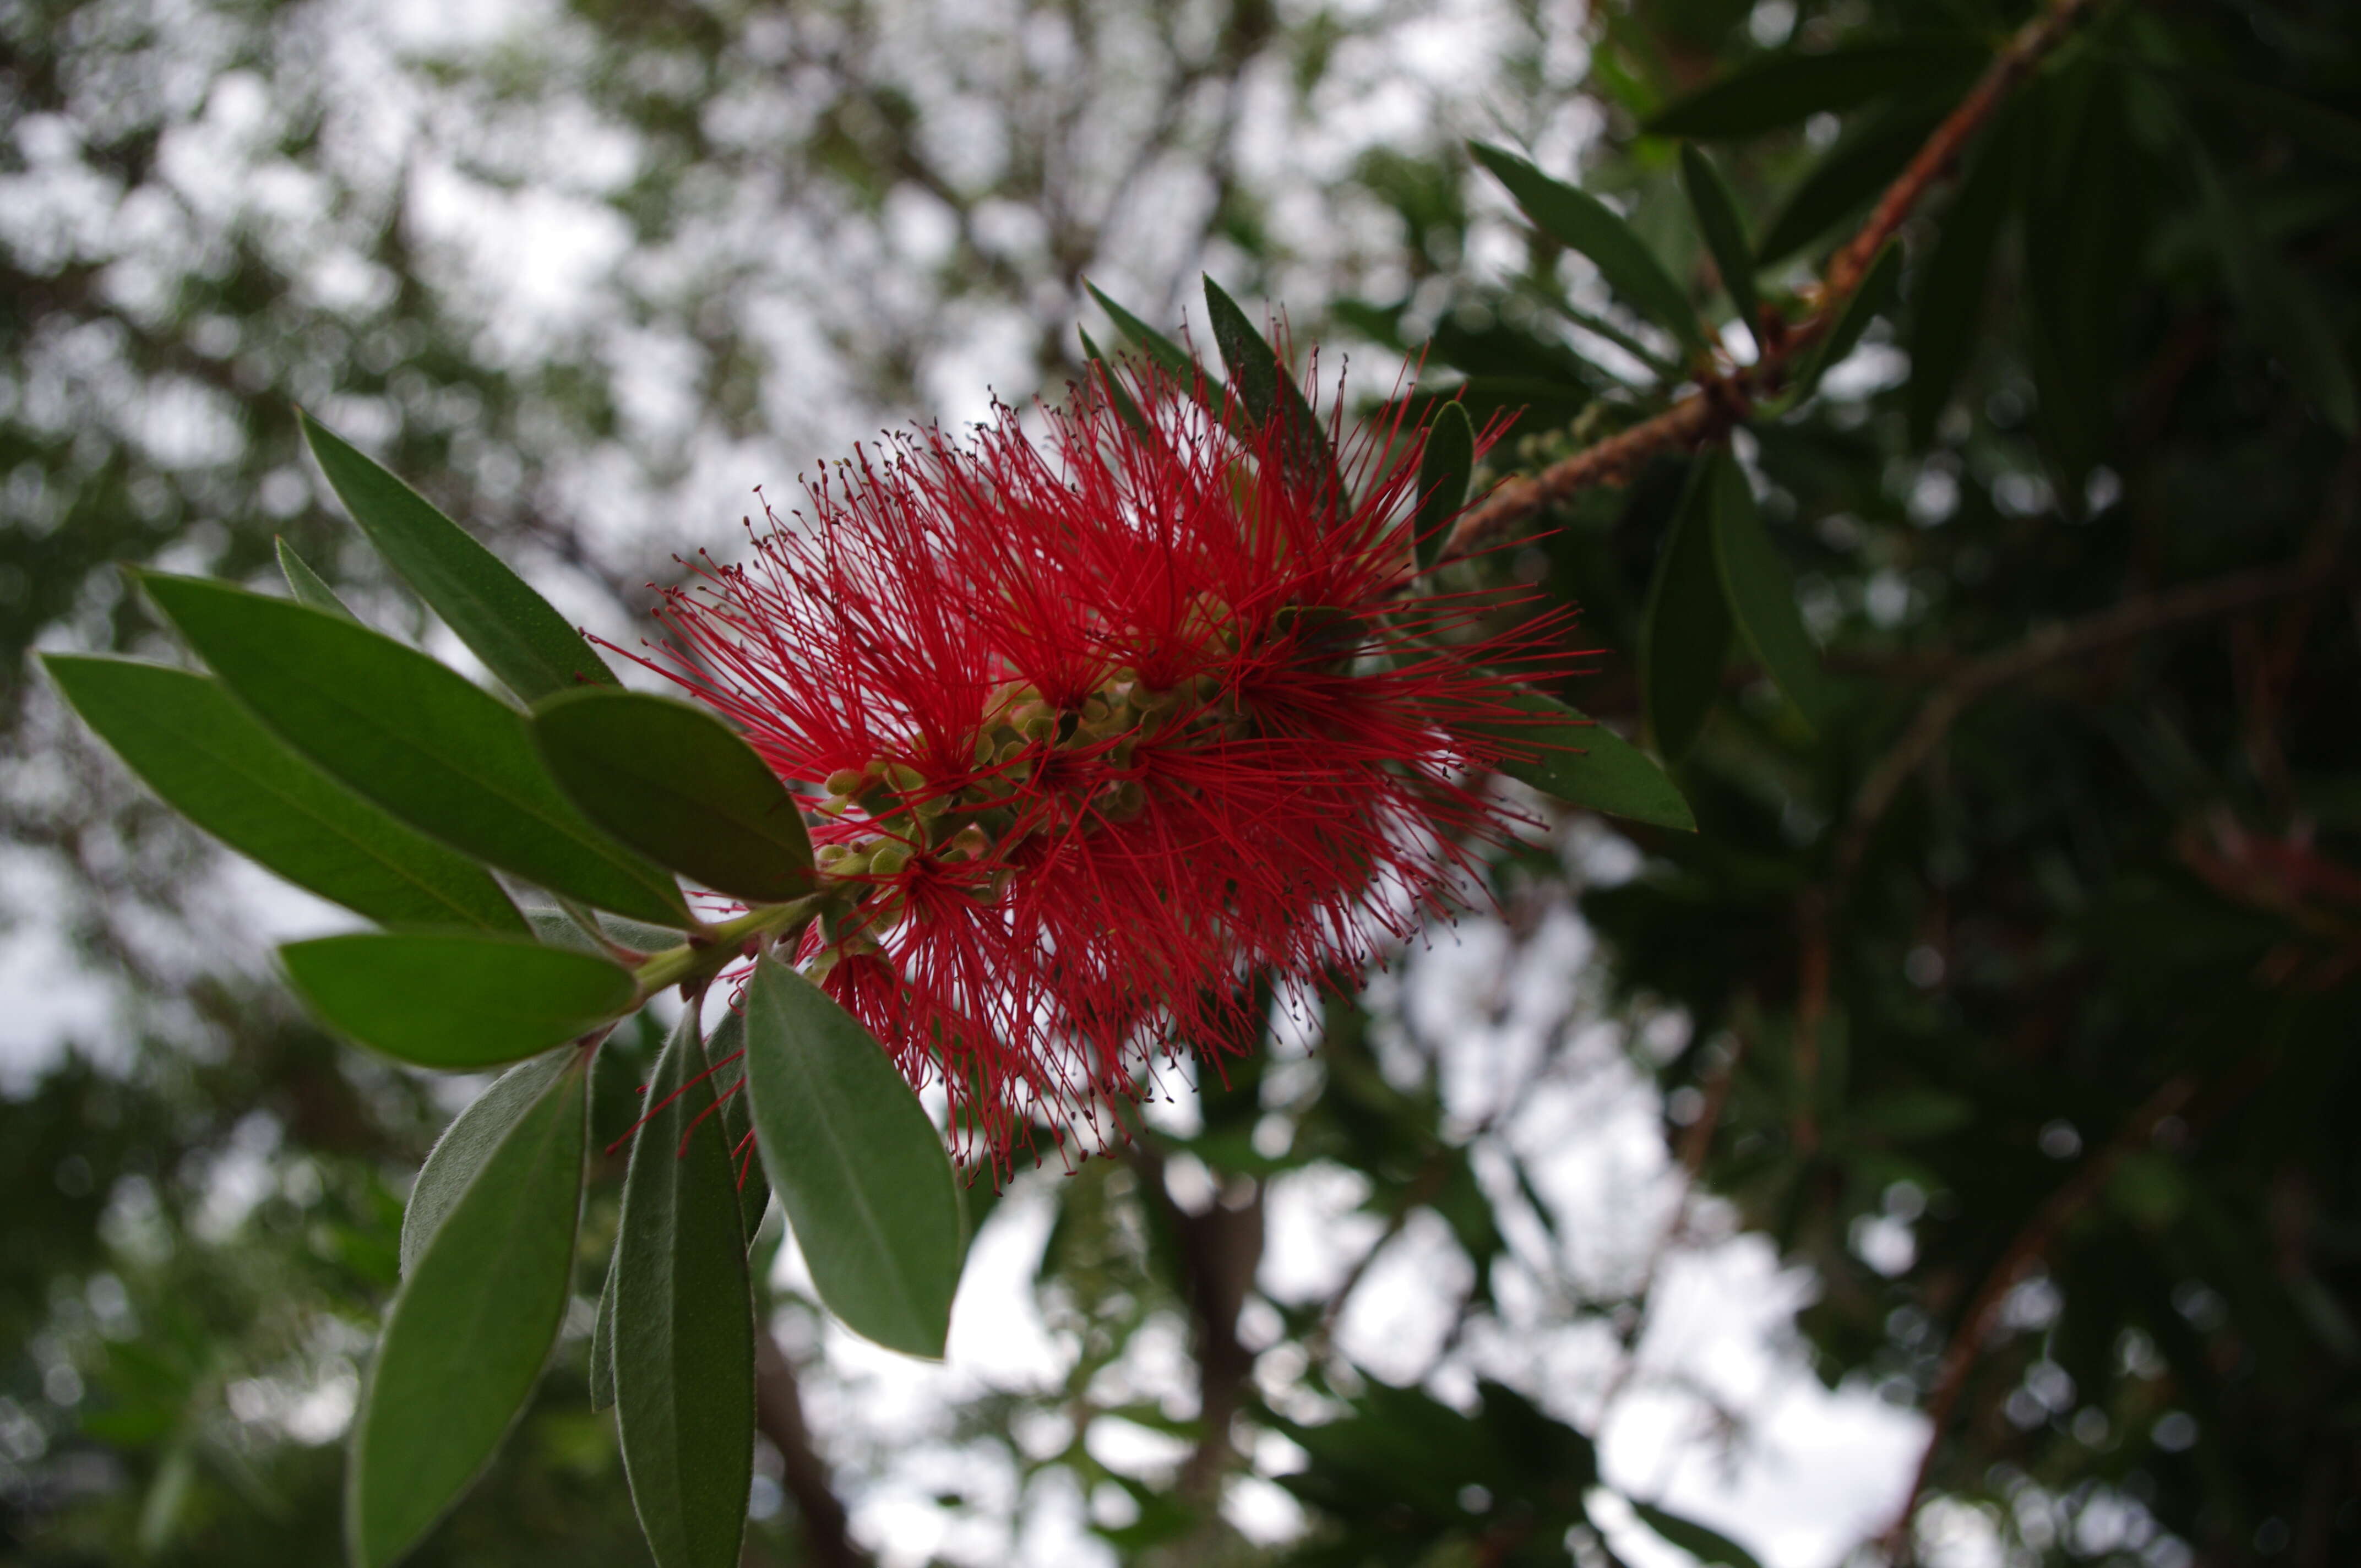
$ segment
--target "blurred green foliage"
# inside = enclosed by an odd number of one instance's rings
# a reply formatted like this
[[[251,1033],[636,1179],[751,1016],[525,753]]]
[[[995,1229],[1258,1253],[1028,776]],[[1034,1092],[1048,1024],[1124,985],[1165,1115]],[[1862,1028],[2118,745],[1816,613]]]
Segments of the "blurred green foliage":
[[[337,14],[319,5],[26,4],[0,11],[0,695],[16,935],[47,929],[61,980],[115,988],[83,1051],[18,1075],[0,1099],[0,1557],[39,1563],[335,1562],[335,1442],[392,1277],[402,1182],[451,1103],[433,1085],[330,1046],[247,961],[192,937],[221,921],[213,860],[63,721],[22,655],[34,646],[161,648],[108,566],[119,559],[258,578],[282,532],[367,613],[417,627],[419,613],[344,548],[301,466],[292,406],[327,406],[396,469],[620,631],[703,450],[740,444],[783,483],[820,407],[923,411],[939,345],[983,311],[1013,322],[1022,360],[1054,387],[1089,269],[1130,265],[1143,288],[1192,280],[1202,251],[1249,298],[1287,285],[1298,335],[1424,354],[1422,396],[1460,388],[1477,424],[1522,411],[1477,489],[1654,411],[1679,348],[1513,210],[1447,133],[1516,143],[1616,207],[1741,354],[1683,189],[1675,128],[1686,104],[1755,239],[1761,290],[1781,310],[2030,7],[1983,0],[1632,0],[1551,32],[1538,8],[1499,7],[1519,42],[1465,122],[1358,155],[1343,196],[1375,238],[1319,254],[1284,238],[1278,175],[1240,171],[1236,101],[1265,81],[1308,111],[1381,28],[1355,8],[1016,6],[956,28],[926,6],[577,5],[486,49],[402,43],[385,58],[336,56]],[[1505,850],[1487,868],[1513,946],[1576,904],[1601,941],[1607,1019],[1629,1025],[1700,1204],[1770,1238],[1818,1281],[1801,1324],[1817,1373],[1945,1414],[1927,1489],[1972,1513],[2021,1561],[2330,1566],[2361,1558],[2361,600],[2355,598],[2356,329],[2361,329],[2361,33],[2334,0],[2094,6],[1905,227],[1901,302],[1814,400],[1750,422],[1738,445],[1831,687],[1827,723],[1808,730],[1741,653],[1679,774],[1703,830],[1635,831],[1636,874],[1588,875],[1576,831]],[[1063,1381],[1043,1393],[982,1392],[952,1414],[964,1453],[1086,1499],[1085,1529],[1144,1563],[1609,1562],[1594,1519],[1595,1411],[1545,1415],[1530,1390],[1360,1376],[1334,1349],[1356,1269],[1324,1299],[1267,1299],[1255,1288],[1272,1185],[1339,1171],[1384,1241],[1431,1224],[1469,1266],[1453,1344],[1508,1320],[1506,1287],[1628,1352],[1647,1324],[1654,1270],[1585,1276],[1539,1177],[1450,1087],[1471,1047],[1416,1028],[1401,983],[1340,1000],[1195,1095],[1198,1131],[1138,1138],[1049,1190],[1055,1213],[1033,1283]],[[595,197],[639,269],[599,304],[688,368],[562,322],[528,338],[422,241],[422,190],[355,108],[357,72],[457,115],[455,155],[500,193],[550,177],[520,148],[626,126],[635,149]],[[603,1162],[583,1226],[582,1299],[540,1398],[488,1479],[419,1562],[639,1561],[609,1418],[588,1410],[588,1306],[614,1230],[618,1162]],[[1456,569],[1471,590],[1514,576],[1585,607],[1598,672],[1563,694],[1637,733],[1642,616],[1686,462],[1668,455],[1540,521],[1529,540]],[[1207,1506],[1246,1471],[1278,1475],[1306,1512],[1301,1540],[1257,1548]],[[1124,180],[1169,165],[1203,170],[1200,222],[1126,240]],[[194,126],[257,126],[247,172],[285,201],[208,207]],[[750,1562],[816,1560],[788,1474],[766,1449]],[[878,261],[892,215],[923,202],[949,234],[916,284]],[[647,537],[585,522],[581,470],[634,475]],[[807,365],[756,329],[796,288],[826,307]],[[840,1486],[857,1495],[889,1456],[829,1431],[811,1402]],[[774,1303],[807,1376],[837,1388],[804,1304]],[[594,1111],[620,1131],[638,1074],[602,1058]],[[1142,1345],[1179,1343],[1183,1398],[1134,1377]],[[1094,1429],[1159,1436],[1176,1458],[1115,1463]],[[1523,1086],[1574,1069],[1577,1030],[1553,1031]],[[968,165],[961,113],[997,126],[996,156]],[[989,1485],[945,1489],[938,1514],[983,1509]],[[1794,63],[1861,50],[1876,71]],[[689,411],[638,408],[652,379]]]

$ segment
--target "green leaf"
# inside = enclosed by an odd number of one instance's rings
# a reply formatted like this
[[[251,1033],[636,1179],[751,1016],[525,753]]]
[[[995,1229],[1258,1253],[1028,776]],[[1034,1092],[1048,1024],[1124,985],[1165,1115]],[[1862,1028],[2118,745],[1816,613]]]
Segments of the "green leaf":
[[[1642,128],[1653,135],[1706,139],[1741,138],[1800,123],[1816,114],[1846,111],[1886,95],[1937,96],[1947,83],[1964,81],[1989,58],[1989,47],[1971,38],[1938,35],[1850,45],[1814,54],[1778,54],[1744,66],[1655,114]]]
[[[1641,822],[1685,831],[1695,831],[1695,822],[1685,798],[1660,767],[1638,749],[1566,704],[1537,692],[1519,688],[1501,700],[1528,718],[1526,721],[1460,721],[1460,727],[1513,744],[1520,754],[1501,761],[1500,771],[1542,792],[1566,803]]]
[[[1639,668],[1647,732],[1657,753],[1674,763],[1686,756],[1719,694],[1730,641],[1731,620],[1719,574],[1713,534],[1710,463],[1702,459],[1694,464],[1659,555],[1643,611],[1639,641]]]
[[[1753,256],[1734,194],[1718,168],[1698,148],[1685,142],[1681,148],[1684,184],[1702,236],[1714,260],[1723,286],[1749,334],[1759,341],[1762,330],[1762,308],[1755,282]]]
[[[1630,1499],[1630,1506],[1642,1520],[1663,1540],[1696,1557],[1701,1568],[1762,1568],[1756,1558],[1730,1540],[1709,1528],[1670,1514],[1651,1505]]]
[[[357,620],[325,581],[309,567],[281,536],[274,536],[274,543],[278,563],[292,596],[298,602],[352,620]]]
[[[733,1179],[737,1183],[741,1223],[748,1245],[752,1246],[764,1217],[771,1190],[753,1137],[751,1092],[741,1086],[724,1100],[720,1116],[732,1157]],[[723,1081],[742,1080],[746,1025],[742,1014],[732,1010],[719,1021],[708,1044],[708,1058],[714,1064],[718,1077]]]
[[[533,734],[554,777],[590,819],[622,842],[712,891],[757,903],[785,902],[812,890],[813,857],[798,805],[765,762],[727,725],[706,709],[657,696],[611,689],[568,692],[541,704],[533,718]]]
[[[965,1243],[951,1165],[933,1125],[884,1047],[833,1000],[777,958],[765,954],[746,991],[746,1082],[763,1158],[824,1303],[851,1330],[888,1348],[934,1359],[942,1355]]]
[[[1858,286],[1843,302],[1834,326],[1811,350],[1795,376],[1789,395],[1789,402],[1799,402],[1814,394],[1824,373],[1851,354],[1872,320],[1891,310],[1897,297],[1902,261],[1899,242],[1889,240]]]
[[[752,1476],[754,1356],[747,1258],[729,1154],[693,1007],[674,1029],[648,1090],[649,1116],[634,1138],[626,1178],[614,1266],[613,1380],[621,1450],[633,1502],[657,1568],[736,1568]]]
[[[1764,529],[1746,476],[1733,457],[1722,450],[1707,460],[1710,466],[1712,536],[1726,598],[1741,635],[1764,670],[1816,730],[1826,727],[1828,704],[1818,655],[1797,609],[1791,574]]]
[[[1419,473],[1419,501],[1413,523],[1416,556],[1421,570],[1431,569],[1444,546],[1446,526],[1465,505],[1474,464],[1476,433],[1464,407],[1455,401],[1443,403],[1428,431]]]
[[[1546,234],[1594,261],[1609,286],[1630,305],[1673,334],[1693,352],[1704,352],[1707,346],[1701,324],[1684,291],[1624,220],[1593,196],[1553,178],[1517,155],[1482,143],[1470,143],[1475,157],[1501,181],[1531,220]]]
[[[1094,286],[1086,282],[1084,287],[1130,343],[1147,354],[1151,360],[1188,387],[1199,378],[1200,368],[1188,352],[1134,316]]]
[[[562,1323],[571,1289],[586,1141],[585,1052],[577,1054],[494,1148],[428,1242],[388,1313],[355,1419],[347,1470],[346,1531],[350,1558],[357,1568],[384,1568],[416,1544],[481,1472],[532,1393]]]
[[[336,777],[411,824],[452,846],[565,895],[656,924],[685,927],[691,919],[672,878],[613,841],[587,819],[547,774],[522,715],[425,655],[363,627],[300,605],[194,578],[144,574],[139,579],[150,597],[235,696],[289,743]]]
[[[1767,267],[1806,247],[1866,203],[1900,173],[1952,105],[1949,94],[1931,98],[1907,97],[1848,131],[1797,184],[1759,243],[1757,267]]]
[[[534,1055],[585,1034],[631,1010],[637,993],[631,973],[601,957],[544,946],[521,938],[467,935],[360,933],[307,940],[279,948],[292,984],[324,1020],[361,1043],[414,1065],[445,1070],[474,1070]]]
[[[1907,400],[1913,445],[1927,446],[1981,335],[1990,264],[2015,189],[2023,116],[2006,115],[1983,138],[1938,226],[1931,251],[1914,285],[1908,348],[1911,368]]]
[[[1330,444],[1306,398],[1261,332],[1209,275],[1202,280],[1211,326],[1249,419],[1258,427],[1280,422],[1288,469],[1304,482],[1321,487],[1321,494],[1334,505],[1343,498],[1343,485]]]
[[[611,1408],[615,1402],[613,1339],[617,1280],[617,1258],[610,1253],[595,1319],[588,1364],[589,1401],[594,1413]]]
[[[2168,73],[2176,83],[2228,104],[2247,126],[2257,122],[2276,126],[2297,142],[2338,161],[2361,167],[2361,121],[2326,105],[2260,82],[2195,68],[2182,68]]]
[[[2191,160],[2210,220],[2206,226],[2220,249],[2224,273],[2243,323],[2257,343],[2276,356],[2298,389],[2333,427],[2350,436],[2361,424],[2361,393],[2357,393],[2352,367],[2321,295],[2312,280],[2257,238],[2252,223],[2235,203],[2202,147],[2196,147]]]
[[[1135,434],[1145,440],[1152,439],[1152,431],[1137,404],[1117,374],[1116,367],[1104,354],[1086,330],[1077,328],[1088,361],[1100,372],[1097,384],[1107,397],[1118,416]]]
[[[304,434],[316,460],[357,524],[399,574],[500,680],[528,703],[586,684],[615,685],[615,676],[578,631],[496,555],[394,476],[305,414],[301,416]]]
[[[128,660],[52,654],[43,663],[78,713],[159,796],[208,832],[289,881],[386,925],[523,931],[526,925],[505,894],[481,867],[388,816],[291,751],[207,676]]]
[[[554,1051],[521,1063],[501,1076],[457,1114],[434,1146],[414,1180],[404,1210],[399,1242],[399,1269],[407,1277],[435,1232],[459,1201],[466,1189],[521,1119],[533,1108],[552,1081],[575,1065],[569,1054]]]
[[[1475,376],[1438,389],[1422,388],[1404,400],[1406,417],[1415,420],[1432,416],[1445,402],[1458,403],[1473,423],[1480,424],[1503,416],[1517,420],[1527,428],[1560,426],[1573,420],[1593,400],[1589,389],[1540,378]]]

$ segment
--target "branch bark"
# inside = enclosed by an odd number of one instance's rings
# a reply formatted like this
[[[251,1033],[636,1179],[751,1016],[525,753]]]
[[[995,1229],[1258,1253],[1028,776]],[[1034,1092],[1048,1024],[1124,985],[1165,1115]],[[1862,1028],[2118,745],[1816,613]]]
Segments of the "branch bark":
[[[1909,1531],[1917,1507],[1970,1374],[2015,1286],[2052,1250],[2070,1221],[2100,1194],[2125,1155],[2150,1140],[2160,1124],[2185,1108],[2197,1089],[2196,1079],[2184,1075],[2170,1079],[2146,1101],[2108,1145],[2090,1157],[2070,1180],[2045,1201],[2003,1255],[1962,1315],[1943,1356],[1924,1409],[1931,1429],[1910,1489],[1882,1543],[1888,1561],[1900,1564],[1909,1561]]]
[[[2237,573],[2166,592],[2126,598],[2109,609],[2079,620],[2044,628],[2007,649],[1971,662],[1931,694],[1903,734],[1865,775],[1835,854],[1832,883],[1840,891],[1848,885],[1879,822],[1909,778],[1933,755],[1953,724],[1972,704],[1999,686],[2110,645],[2178,625],[2235,612],[2302,594],[2327,585],[2334,561],[2310,554],[2293,565]]]
[[[758,1325],[755,1339],[755,1394],[758,1429],[781,1454],[784,1467],[783,1486],[798,1510],[810,1562],[818,1568],[872,1568],[871,1557],[850,1537],[847,1511],[834,1491],[829,1466],[817,1451],[804,1416],[797,1380],[791,1363],[768,1329]]]
[[[1512,525],[1592,487],[1629,480],[1649,458],[1660,453],[1691,450],[1729,432],[1763,392],[1775,389],[1798,355],[1826,334],[1879,252],[2013,91],[2092,8],[2096,0],[2056,0],[2019,31],[1881,197],[1865,225],[1831,257],[1809,315],[1784,331],[1772,333],[1755,364],[1706,378],[1699,389],[1652,417],[1540,471],[1506,478],[1456,522],[1443,552],[1446,560],[1475,554],[1496,543]]]

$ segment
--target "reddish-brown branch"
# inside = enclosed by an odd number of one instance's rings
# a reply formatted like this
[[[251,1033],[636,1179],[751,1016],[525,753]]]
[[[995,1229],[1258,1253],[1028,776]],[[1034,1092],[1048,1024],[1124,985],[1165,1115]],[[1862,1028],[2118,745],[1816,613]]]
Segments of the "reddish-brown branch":
[[[1796,357],[1824,335],[1881,249],[2015,87],[2090,9],[2095,0],[2055,0],[2041,15],[2023,27],[1883,193],[1864,225],[1831,257],[1810,315],[1769,338],[1755,364],[1714,378],[1663,411],[1533,474],[1508,477],[1456,522],[1443,552],[1447,559],[1473,554],[1496,542],[1510,526],[1594,486],[1627,481],[1649,458],[1661,453],[1691,450],[1727,433],[1762,394],[1777,387]]]
[[[755,1392],[758,1428],[778,1451],[783,1462],[783,1486],[799,1513],[809,1562],[822,1568],[871,1568],[871,1557],[851,1538],[847,1512],[835,1493],[829,1467],[818,1452],[806,1421],[795,1371],[773,1335],[759,1324],[754,1338],[756,1354]]]
[[[1927,698],[1900,739],[1880,758],[1861,782],[1835,854],[1833,882],[1839,892],[1850,883],[1882,817],[1911,776],[1932,756],[1955,721],[1977,700],[2002,685],[2113,644],[2180,624],[2240,611],[2314,590],[2331,581],[2333,559],[2309,554],[2296,565],[2238,573],[2158,594],[2132,597],[2096,615],[2038,630],[2015,645],[1966,664]]]
[[[1909,1491],[1883,1543],[1889,1561],[1906,1562],[1911,1523],[1970,1374],[2012,1292],[2035,1266],[2048,1255],[2069,1223],[2100,1194],[2125,1157],[2151,1140],[2159,1125],[2186,1107],[2197,1086],[2194,1079],[2182,1075],[2168,1080],[2138,1108],[2116,1136],[2103,1148],[2092,1154],[2072,1178],[2044,1202],[2002,1255],[1961,1316],[1938,1366],[1937,1378],[1924,1407],[1929,1424],[1927,1442]]]

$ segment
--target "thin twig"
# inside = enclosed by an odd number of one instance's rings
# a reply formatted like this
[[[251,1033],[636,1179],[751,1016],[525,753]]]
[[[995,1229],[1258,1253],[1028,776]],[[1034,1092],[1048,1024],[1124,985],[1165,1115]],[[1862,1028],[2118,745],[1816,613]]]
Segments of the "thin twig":
[[[756,1355],[755,1393],[758,1428],[782,1456],[783,1484],[799,1514],[809,1561],[820,1568],[870,1568],[871,1557],[851,1538],[847,1510],[835,1493],[828,1464],[817,1451],[804,1414],[796,1376],[790,1362],[767,1328],[758,1325],[754,1339]]]
[[[1907,1496],[1883,1541],[1889,1561],[1904,1562],[1912,1520],[1970,1374],[2013,1291],[2032,1268],[2048,1255],[2070,1222],[2102,1191],[2125,1156],[2151,1140],[2159,1125],[2186,1106],[2197,1089],[2196,1079],[2184,1075],[2169,1080],[2145,1101],[2109,1145],[2091,1156],[2072,1178],[2045,1201],[2003,1255],[1962,1315],[1939,1364],[1937,1377],[1924,1408],[1929,1425],[1928,1438]]]
[[[1754,364],[1715,377],[1663,411],[1532,475],[1510,476],[1459,519],[1445,544],[1444,558],[1456,558],[1486,549],[1516,523],[1596,485],[1624,482],[1659,453],[1690,450],[1724,433],[1743,417],[1758,396],[1777,387],[1795,357],[1826,334],[1878,253],[2015,88],[2092,6],[2096,0],[2056,0],[2020,30],[1882,196],[1863,227],[1831,257],[1811,313],[1766,343]]]
[[[1929,696],[1898,740],[1880,758],[1861,782],[1835,855],[1832,883],[1840,891],[1850,883],[1881,819],[1909,778],[1931,757],[1957,719],[1980,698],[2002,685],[2107,646],[2180,624],[2244,610],[2326,587],[2333,561],[2311,554],[2294,565],[2246,571],[2161,593],[2128,598],[2104,611],[2079,620],[2045,627],[2008,648],[1967,663]]]

